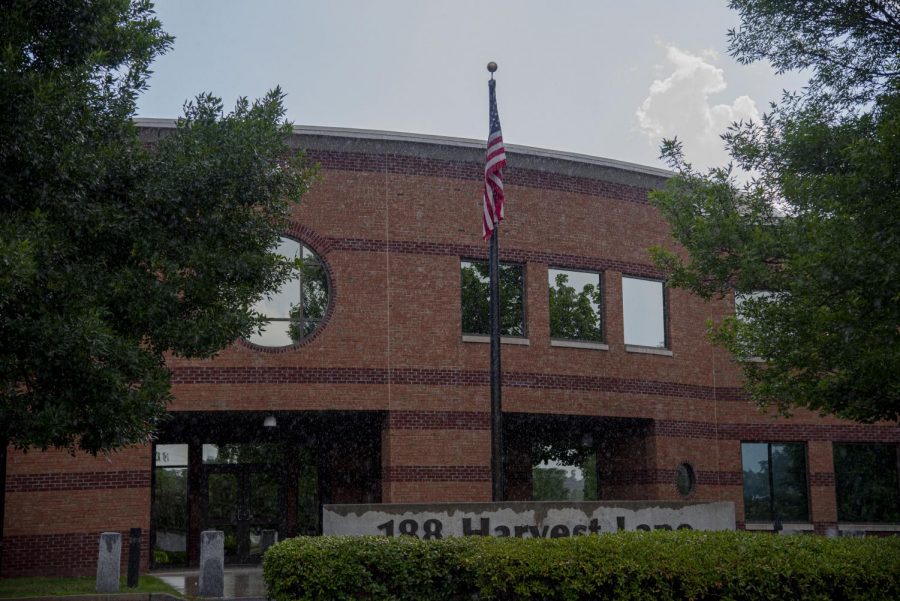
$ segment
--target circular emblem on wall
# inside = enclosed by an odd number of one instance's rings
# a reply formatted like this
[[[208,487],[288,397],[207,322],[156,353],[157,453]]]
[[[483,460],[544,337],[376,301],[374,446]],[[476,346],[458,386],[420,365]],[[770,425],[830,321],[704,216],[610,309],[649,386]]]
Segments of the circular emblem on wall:
[[[676,488],[682,497],[688,497],[694,492],[696,485],[696,480],[695,471],[689,462],[680,462],[676,469]]]

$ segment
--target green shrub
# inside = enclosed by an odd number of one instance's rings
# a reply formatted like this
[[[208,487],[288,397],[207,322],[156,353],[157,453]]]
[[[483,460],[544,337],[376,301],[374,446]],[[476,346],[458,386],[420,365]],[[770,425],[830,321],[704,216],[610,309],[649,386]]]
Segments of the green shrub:
[[[265,557],[264,574],[270,598],[276,601],[337,599],[396,600],[458,600],[491,599],[502,600],[691,599],[698,600],[843,599],[900,599],[900,538],[826,538],[814,536],[783,537],[743,532],[620,532],[620,533],[557,539],[506,539],[475,537],[425,541],[407,537],[303,537],[287,540],[269,549]]]

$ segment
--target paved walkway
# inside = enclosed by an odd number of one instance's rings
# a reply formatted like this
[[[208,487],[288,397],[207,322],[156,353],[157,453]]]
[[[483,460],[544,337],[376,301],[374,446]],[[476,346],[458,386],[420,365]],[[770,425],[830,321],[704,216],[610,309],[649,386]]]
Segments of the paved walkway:
[[[226,567],[224,577],[224,598],[235,599],[256,599],[263,600],[267,597],[262,574],[262,568],[258,566],[251,567]],[[166,570],[152,571],[151,575],[157,577],[187,596],[194,597],[198,595],[198,570],[171,571]]]

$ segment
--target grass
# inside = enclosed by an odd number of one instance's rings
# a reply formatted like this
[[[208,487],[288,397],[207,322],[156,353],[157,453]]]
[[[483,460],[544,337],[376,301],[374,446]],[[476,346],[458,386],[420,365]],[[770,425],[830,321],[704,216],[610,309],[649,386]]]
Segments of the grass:
[[[55,596],[68,595],[84,595],[97,594],[95,589],[96,581],[94,577],[65,578],[47,577],[0,578],[0,599]],[[158,578],[146,575],[142,575],[136,588],[128,588],[124,576],[121,580],[119,594],[132,593],[167,593],[179,597],[183,597],[181,593]]]

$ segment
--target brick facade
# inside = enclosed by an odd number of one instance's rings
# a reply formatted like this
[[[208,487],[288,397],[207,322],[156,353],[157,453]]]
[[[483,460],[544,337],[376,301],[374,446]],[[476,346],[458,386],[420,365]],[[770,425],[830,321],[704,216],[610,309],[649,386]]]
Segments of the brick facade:
[[[149,542],[151,486],[151,447],[142,447],[100,457],[74,456],[64,451],[31,452],[23,454],[10,451],[8,459],[2,569],[4,577],[51,574],[64,576],[95,574],[100,532],[122,532],[123,548],[127,548],[130,528],[142,528],[142,569],[149,568]],[[123,574],[127,568],[127,553],[123,553],[121,569]]]
[[[327,266],[332,296],[324,324],[311,339],[286,348],[267,349],[239,341],[208,362],[173,359],[173,415],[276,415],[280,418],[325,415],[370,415],[366,444],[349,451],[343,435],[318,434],[323,487],[332,502],[488,501],[490,496],[489,344],[462,340],[460,305],[460,260],[487,258],[480,226],[482,151],[475,143],[388,134],[300,129],[292,143],[321,165],[321,178],[292,214],[289,234],[316,252]],[[838,524],[831,441],[900,443],[900,428],[890,424],[858,425],[799,410],[791,420],[762,414],[742,394],[739,371],[726,354],[707,343],[705,321],[733,313],[731,299],[705,302],[680,290],[667,291],[669,355],[630,352],[623,343],[622,276],[661,277],[645,250],[652,245],[675,248],[665,221],[647,201],[647,191],[665,182],[660,170],[551,152],[511,148],[506,181],[509,208],[501,229],[501,260],[524,265],[527,344],[503,344],[503,404],[507,414],[542,419],[570,419],[602,440],[598,462],[602,499],[681,499],[675,487],[676,465],[688,461],[698,481],[690,499],[734,501],[739,524],[744,525],[741,441],[806,443],[811,524],[820,533]],[[98,532],[139,527],[150,532],[152,453],[148,446],[103,458],[74,457],[56,452],[9,453],[3,575],[94,572]],[[549,268],[593,270],[602,274],[605,350],[553,346],[550,341],[547,285]],[[531,460],[527,435],[513,432],[508,440],[509,499],[531,498]],[[167,124],[143,128],[147,142],[167,132]],[[195,499],[189,509],[193,520],[202,509]]]

